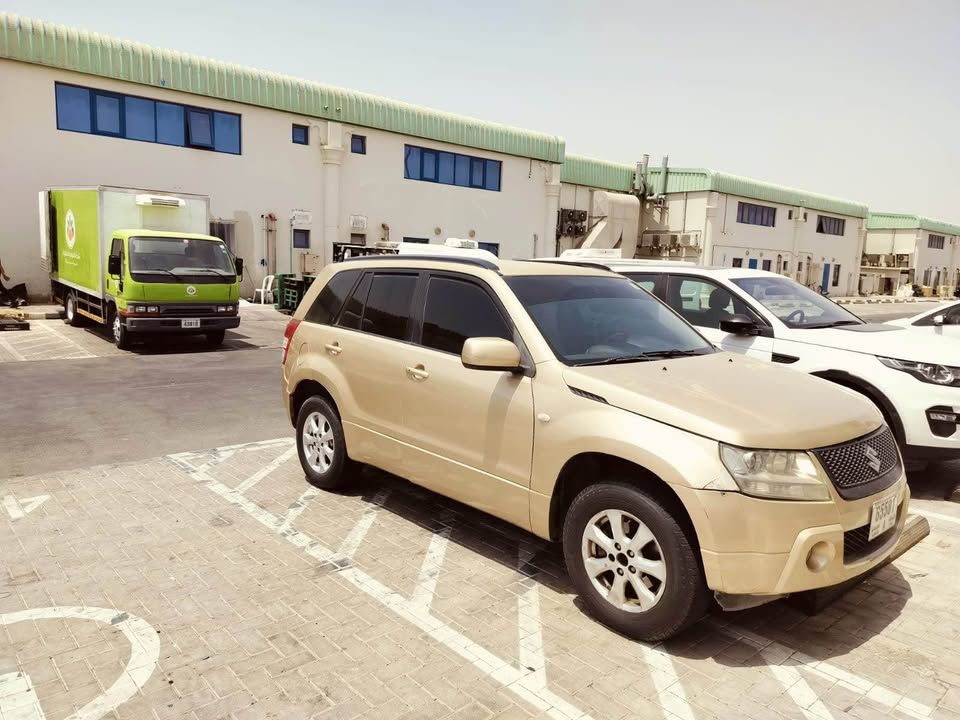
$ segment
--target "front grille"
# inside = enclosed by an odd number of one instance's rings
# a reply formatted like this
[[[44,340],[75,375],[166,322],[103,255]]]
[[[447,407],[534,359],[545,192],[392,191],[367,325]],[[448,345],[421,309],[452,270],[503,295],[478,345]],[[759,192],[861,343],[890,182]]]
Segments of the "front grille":
[[[818,449],[814,451],[816,456],[836,487],[838,494],[845,499],[858,499],[880,491],[894,484],[900,477],[902,471],[900,457],[895,439],[889,428],[885,427],[870,435],[852,442]]]
[[[217,306],[213,305],[186,304],[180,305],[159,305],[159,311],[161,315],[174,315],[178,317],[192,317],[217,315]]]
[[[898,529],[897,524],[872,540],[868,540],[870,524],[844,532],[844,555],[843,562],[848,565],[860,561],[882,547],[893,538]]]

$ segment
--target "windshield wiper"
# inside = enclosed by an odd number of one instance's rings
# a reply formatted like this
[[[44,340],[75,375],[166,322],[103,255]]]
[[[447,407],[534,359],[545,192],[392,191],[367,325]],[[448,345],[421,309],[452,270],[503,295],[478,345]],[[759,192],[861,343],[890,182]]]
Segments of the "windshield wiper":
[[[698,350],[687,350],[673,349],[671,350],[647,351],[637,355],[619,356],[577,363],[576,366],[585,366],[608,365],[632,362],[641,362],[664,358],[671,358],[693,356],[701,354]]]
[[[801,329],[819,329],[850,325],[856,325],[865,324],[861,322],[853,320],[839,320],[833,322],[818,324],[802,325],[798,327]]]
[[[207,272],[207,271],[215,273],[222,277],[230,277],[234,275],[234,273],[228,273],[224,271],[217,268],[210,267],[196,268],[186,268],[192,272]]]
[[[156,269],[142,270],[133,270],[132,273],[135,274],[144,274],[161,273],[165,273],[174,277],[177,281],[182,283],[186,281],[182,277],[171,271],[166,269],[154,268]]]

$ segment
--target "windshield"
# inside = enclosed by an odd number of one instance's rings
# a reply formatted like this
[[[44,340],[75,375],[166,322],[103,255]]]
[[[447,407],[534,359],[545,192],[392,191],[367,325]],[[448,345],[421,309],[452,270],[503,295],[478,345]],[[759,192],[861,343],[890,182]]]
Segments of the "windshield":
[[[731,281],[745,291],[769,310],[788,327],[802,329],[832,327],[846,325],[863,324],[862,320],[827,298],[787,278],[762,276],[756,277],[735,278]]]
[[[675,356],[707,354],[714,352],[713,347],[689,325],[656,299],[626,278],[551,275],[507,277],[507,282],[522,303],[558,358],[567,365],[603,364],[609,362],[628,362]]]
[[[192,275],[234,276],[235,271],[230,253],[222,242],[202,239],[169,237],[132,237],[129,242],[129,265],[131,273],[168,273],[176,275]]]

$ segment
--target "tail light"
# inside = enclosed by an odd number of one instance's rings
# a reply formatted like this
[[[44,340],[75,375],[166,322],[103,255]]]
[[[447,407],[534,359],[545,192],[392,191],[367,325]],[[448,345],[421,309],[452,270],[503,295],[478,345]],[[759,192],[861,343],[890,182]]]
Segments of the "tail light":
[[[285,364],[290,346],[294,335],[301,321],[296,319],[291,319],[288,323],[284,331],[282,346],[282,357],[281,364]]]

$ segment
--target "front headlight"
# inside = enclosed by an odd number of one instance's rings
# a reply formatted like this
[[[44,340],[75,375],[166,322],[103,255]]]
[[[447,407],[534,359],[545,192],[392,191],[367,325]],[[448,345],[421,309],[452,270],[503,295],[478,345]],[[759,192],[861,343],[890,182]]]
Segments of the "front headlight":
[[[821,501],[830,499],[829,490],[816,465],[808,453],[802,451],[756,450],[739,448],[720,444],[721,459],[743,494],[764,498],[790,500]]]
[[[916,362],[883,357],[878,357],[879,361],[887,367],[905,372],[924,382],[948,386],[960,386],[960,368],[930,363]]]

